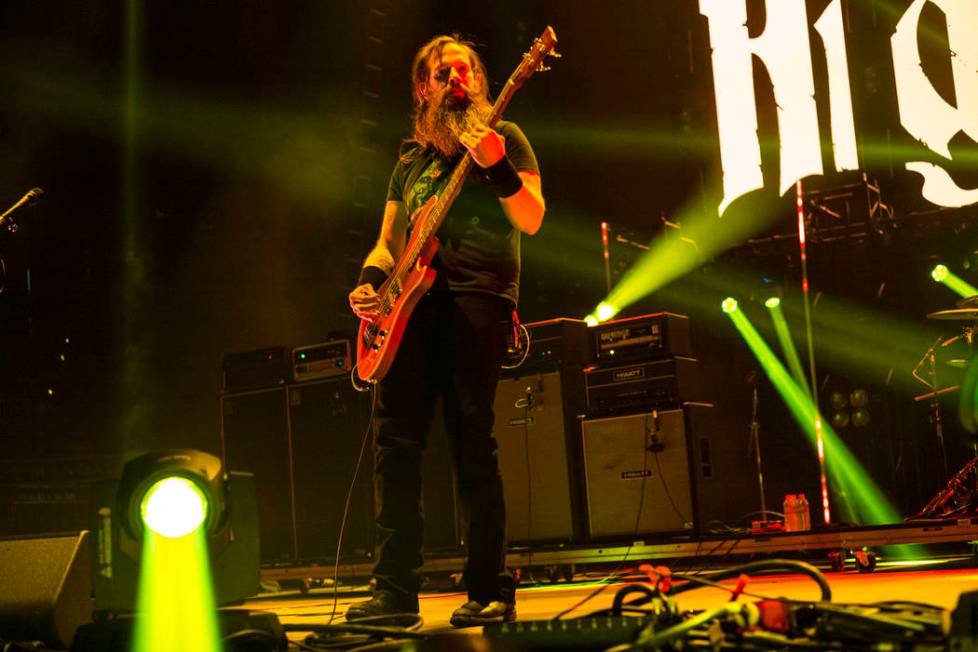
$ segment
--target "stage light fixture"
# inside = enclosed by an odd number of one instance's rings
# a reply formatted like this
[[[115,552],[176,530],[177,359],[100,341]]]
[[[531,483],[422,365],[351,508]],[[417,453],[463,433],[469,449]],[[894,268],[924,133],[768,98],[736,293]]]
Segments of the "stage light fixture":
[[[858,408],[852,412],[851,419],[853,425],[860,428],[869,426],[871,422],[871,416],[869,411],[865,408]]]
[[[131,461],[124,467],[118,490],[119,506],[124,508],[124,526],[133,538],[141,541],[144,526],[170,539],[187,535],[204,525],[207,535],[215,533],[226,518],[226,479],[222,462],[215,456],[195,450],[170,450],[141,456]]]
[[[849,425],[850,421],[850,417],[848,412],[837,412],[832,415],[831,422],[832,426],[836,429],[840,429],[844,428]]]
[[[843,392],[836,390],[831,393],[829,397],[830,406],[835,410],[844,410],[848,405],[848,400],[846,396]]]
[[[726,297],[721,304],[723,312],[729,314],[734,312],[738,308],[738,304],[737,300],[732,297]]]
[[[219,604],[238,602],[255,594],[259,586],[259,539],[254,478],[250,473],[226,472],[220,459],[208,453],[187,449],[171,449],[142,455],[126,463],[119,480],[96,483],[93,487],[92,516],[94,539],[93,587],[96,611],[125,612],[135,610],[146,534],[154,533],[168,540],[177,540],[199,535],[205,543],[213,580],[215,601]]]
[[[856,408],[863,408],[867,406],[869,402],[869,394],[867,390],[863,388],[856,388],[850,392],[849,401],[852,406]]]
[[[948,267],[940,263],[932,269],[931,276],[934,281],[941,283],[960,296],[964,298],[969,298],[978,295],[978,289],[957,275],[950,271]]]
[[[779,306],[781,301],[779,297],[771,297],[765,301],[765,306],[769,308],[775,308]]]
[[[275,616],[263,619],[248,610],[217,610],[218,606],[241,602],[258,593],[260,580],[258,512],[254,477],[251,473],[226,472],[219,457],[196,450],[174,449],[143,454],[124,465],[120,479],[95,483],[92,493],[94,622],[79,628],[73,644],[72,652],[148,652],[152,650],[220,650],[222,636],[245,630],[261,630],[284,647],[286,640]]]

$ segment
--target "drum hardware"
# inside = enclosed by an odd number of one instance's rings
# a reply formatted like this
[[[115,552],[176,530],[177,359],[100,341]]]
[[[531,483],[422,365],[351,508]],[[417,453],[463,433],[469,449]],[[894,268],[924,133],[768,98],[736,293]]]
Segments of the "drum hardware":
[[[963,298],[956,302],[957,308],[969,308],[978,309],[978,295],[969,297]]]
[[[958,308],[954,309],[943,310],[930,313],[927,316],[928,319],[943,320],[978,320],[978,308]]]
[[[946,450],[943,433],[942,415],[938,398],[942,391],[939,385],[937,358],[936,353],[938,346],[942,344],[943,337],[941,334],[933,343],[924,354],[912,370],[912,376],[930,389],[930,418],[939,447],[941,455],[943,473],[942,478],[948,478],[948,470]],[[920,375],[920,369],[926,365],[929,369],[927,373],[929,380]]]

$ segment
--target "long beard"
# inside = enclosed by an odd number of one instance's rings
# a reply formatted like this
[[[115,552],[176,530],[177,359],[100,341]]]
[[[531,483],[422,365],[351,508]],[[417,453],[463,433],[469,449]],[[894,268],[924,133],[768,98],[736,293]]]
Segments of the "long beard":
[[[414,127],[414,140],[424,147],[432,147],[447,158],[454,157],[463,150],[459,140],[460,135],[476,126],[486,124],[492,109],[487,99],[481,96],[471,96],[464,100],[460,101],[450,94],[447,85],[421,105],[416,112]]]

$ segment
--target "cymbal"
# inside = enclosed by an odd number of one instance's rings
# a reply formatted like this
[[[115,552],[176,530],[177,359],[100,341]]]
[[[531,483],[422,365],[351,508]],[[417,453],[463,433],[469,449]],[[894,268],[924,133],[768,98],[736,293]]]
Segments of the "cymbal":
[[[957,368],[966,368],[969,361],[966,359],[951,359],[946,361],[946,365]]]
[[[978,308],[962,308],[958,309],[953,309],[945,310],[929,313],[926,318],[941,320],[978,320]]]
[[[978,295],[960,299],[956,304],[959,308],[969,308],[978,309]]]

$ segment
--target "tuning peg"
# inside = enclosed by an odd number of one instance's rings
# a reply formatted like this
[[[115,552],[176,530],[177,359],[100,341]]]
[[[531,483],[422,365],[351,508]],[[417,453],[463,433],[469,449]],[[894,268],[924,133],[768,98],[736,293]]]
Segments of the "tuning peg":
[[[541,63],[536,69],[537,72],[543,72],[550,71],[552,67],[546,66]]]
[[[546,56],[550,56],[556,58],[561,58],[562,56],[563,55],[554,50],[549,51]]]

